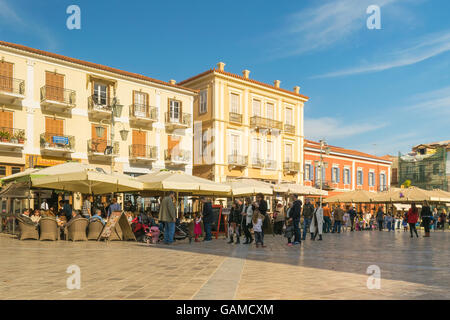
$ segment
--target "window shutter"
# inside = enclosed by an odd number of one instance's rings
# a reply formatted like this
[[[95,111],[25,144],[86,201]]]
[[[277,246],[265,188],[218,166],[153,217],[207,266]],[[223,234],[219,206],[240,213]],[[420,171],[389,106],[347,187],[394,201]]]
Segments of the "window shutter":
[[[337,173],[337,183],[340,183],[340,172],[339,168],[336,169]]]

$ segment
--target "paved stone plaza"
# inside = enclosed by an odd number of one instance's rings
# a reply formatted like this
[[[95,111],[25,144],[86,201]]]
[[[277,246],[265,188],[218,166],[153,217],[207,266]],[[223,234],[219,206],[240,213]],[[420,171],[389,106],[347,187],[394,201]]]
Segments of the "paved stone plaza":
[[[194,243],[180,242],[170,246],[160,245],[152,246],[130,242],[43,242],[30,240],[20,241],[7,234],[0,234],[0,299],[334,299],[450,299],[450,280],[448,269],[450,262],[450,232],[433,232],[431,238],[410,238],[409,233],[399,232],[374,232],[347,232],[339,234],[326,234],[323,241],[305,241],[301,246],[287,247],[282,236],[266,235],[267,248],[263,249],[241,245],[229,245],[224,238],[207,243]],[[81,290],[70,290],[66,288],[67,267],[74,264],[81,268]],[[368,290],[366,269],[371,265],[378,265],[381,270],[381,288]]]

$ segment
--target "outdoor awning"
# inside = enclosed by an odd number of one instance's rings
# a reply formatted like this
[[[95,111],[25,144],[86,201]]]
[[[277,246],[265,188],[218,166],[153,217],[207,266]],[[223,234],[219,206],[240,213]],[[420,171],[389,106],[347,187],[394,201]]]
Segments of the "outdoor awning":
[[[324,200],[325,203],[371,203],[376,195],[376,193],[371,192],[364,190],[353,190],[355,191],[344,192],[340,194],[329,197]]]
[[[433,193],[430,191],[422,189],[415,187],[408,188],[391,188],[390,190],[378,193],[372,201],[379,203],[410,203],[414,202],[435,201],[440,201],[438,196],[433,198]]]
[[[143,183],[143,189],[150,191],[169,191],[182,192],[203,195],[212,195],[223,196],[229,194],[231,188],[227,185],[218,183],[202,178],[190,175],[180,171],[161,171],[159,172],[151,173],[137,177],[139,178],[136,179]]]
[[[0,198],[8,198],[25,199],[31,196],[28,182],[10,182],[10,183],[4,186],[0,191]]]
[[[280,193],[292,194],[296,194],[300,196],[306,195],[323,196],[327,196],[328,192],[324,190],[322,190],[309,186],[304,186],[296,184],[286,183],[281,183],[283,184],[275,185],[274,187],[274,191]]]
[[[70,162],[40,170],[38,172],[31,174],[32,186],[38,188],[44,188],[83,193],[86,194],[103,194],[115,192],[121,192],[140,191],[143,187],[143,183],[132,177],[121,174],[108,174],[101,169],[90,165],[74,162]]]
[[[266,195],[273,195],[273,185],[259,180],[251,179],[239,179],[232,181],[224,183],[232,188],[229,195],[234,196],[248,196],[255,195],[259,193]]]

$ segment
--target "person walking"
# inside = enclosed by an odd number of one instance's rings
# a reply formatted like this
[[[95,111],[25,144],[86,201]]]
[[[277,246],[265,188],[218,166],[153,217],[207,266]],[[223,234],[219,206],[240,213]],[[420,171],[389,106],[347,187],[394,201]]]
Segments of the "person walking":
[[[239,199],[236,199],[233,204],[230,212],[229,219],[229,236],[230,240],[227,242],[230,244],[234,242],[233,237],[235,233],[236,236],[236,244],[240,244],[240,228],[242,217],[241,215],[242,211],[242,205]]]
[[[267,213],[268,209],[268,204],[266,200],[264,198],[264,194],[260,193],[256,195],[256,199],[258,204],[258,208],[260,212],[264,217],[263,221],[263,225],[262,232],[265,233],[269,233],[271,230],[270,220]]]
[[[283,232],[283,226],[285,222],[285,216],[284,207],[282,203],[280,202],[278,202],[275,208],[274,215],[274,234],[281,235]]]
[[[432,218],[432,214],[431,209],[427,201],[426,200],[422,207],[421,213],[420,213],[422,220],[422,222],[424,229],[425,234],[424,237],[430,237],[430,223]]]
[[[357,215],[357,213],[353,207],[354,206],[350,206],[350,209],[348,210],[350,222],[351,227],[351,231],[354,231],[354,227],[355,219]]]
[[[306,198],[306,202],[303,208],[303,233],[302,240],[306,240],[306,236],[309,231],[310,226],[312,217],[313,217],[314,207],[310,202],[310,200]],[[295,224],[294,226],[294,230],[296,228]]]
[[[378,225],[379,232],[383,230],[383,226],[384,214],[382,206],[380,206],[376,214],[376,218]]]
[[[212,203],[203,196],[200,199],[203,205],[203,209],[202,213],[204,226],[205,234],[205,239],[202,241],[211,241],[212,239],[211,229],[211,225],[214,219],[213,214]]]
[[[242,221],[241,223],[244,234],[247,240],[243,243],[245,244],[249,244],[253,242],[253,238],[251,233],[250,230],[252,227],[252,218],[254,207],[250,198],[246,198],[245,201],[245,205],[243,206],[242,217]]]
[[[325,203],[322,209],[323,209],[324,228],[323,232],[325,233],[329,233],[331,228],[331,211],[327,203]]]
[[[416,235],[417,238],[418,236],[417,230],[416,228],[416,224],[418,220],[419,216],[418,209],[415,204],[416,203],[412,203],[411,207],[408,212],[407,215],[407,221],[410,228],[411,239],[412,237],[413,239],[413,231]]]
[[[289,213],[290,217],[290,219],[292,222],[294,230],[294,245],[300,244],[301,242],[300,220],[301,216],[302,208],[302,204],[301,200],[298,199],[298,195],[294,193],[291,197],[293,201],[292,207]]]
[[[319,239],[317,240],[322,240],[323,220],[323,210],[320,206],[318,201],[316,205],[313,215],[310,228],[311,238],[311,240],[315,240],[315,239],[318,233],[319,235]]]
[[[447,219],[445,209],[442,209],[441,213],[439,217],[440,223],[440,228],[444,231],[445,229],[446,217]]]
[[[262,248],[265,248],[264,241],[263,225],[263,221],[266,217],[264,215],[260,213],[258,208],[256,208],[253,213],[252,221],[253,225],[253,229],[255,234],[255,243],[257,248],[261,245]]]
[[[176,208],[174,203],[175,201],[175,192],[170,190],[168,196],[164,197],[161,203],[160,208],[159,217],[159,221],[163,223],[164,229],[164,243],[168,245],[172,244],[174,239],[175,226],[176,218]]]

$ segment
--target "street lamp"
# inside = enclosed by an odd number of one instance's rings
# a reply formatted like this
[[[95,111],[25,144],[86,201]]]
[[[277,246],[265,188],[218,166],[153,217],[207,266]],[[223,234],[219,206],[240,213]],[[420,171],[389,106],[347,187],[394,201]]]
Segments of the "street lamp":
[[[323,158],[323,151],[325,151],[326,155],[329,155],[330,151],[330,149],[328,146],[327,142],[324,140],[320,140],[320,163],[319,168],[320,166],[320,189],[322,192],[323,188],[323,179],[324,181],[323,172],[324,165]],[[322,207],[322,193],[321,191],[320,198],[320,207]],[[325,169],[327,166],[328,165],[325,165]],[[325,146],[325,150],[324,148]]]

